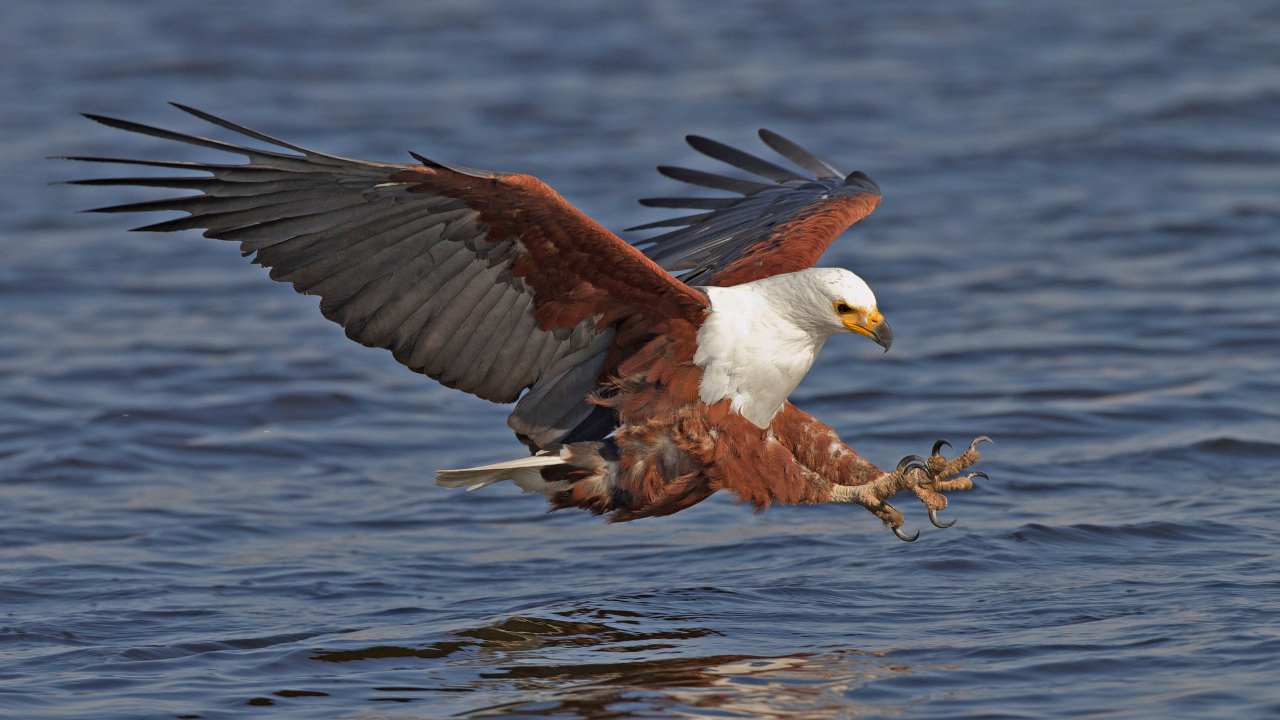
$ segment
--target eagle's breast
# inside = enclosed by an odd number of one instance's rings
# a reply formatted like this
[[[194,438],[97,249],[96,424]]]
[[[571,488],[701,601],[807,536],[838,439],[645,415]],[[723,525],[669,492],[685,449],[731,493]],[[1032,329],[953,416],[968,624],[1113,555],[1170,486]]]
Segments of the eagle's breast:
[[[699,330],[694,363],[704,370],[698,392],[700,400],[709,405],[728,398],[732,409],[760,428],[767,428],[774,416],[810,369],[826,338],[804,330],[780,315],[754,282],[736,286],[706,288],[712,308]]]

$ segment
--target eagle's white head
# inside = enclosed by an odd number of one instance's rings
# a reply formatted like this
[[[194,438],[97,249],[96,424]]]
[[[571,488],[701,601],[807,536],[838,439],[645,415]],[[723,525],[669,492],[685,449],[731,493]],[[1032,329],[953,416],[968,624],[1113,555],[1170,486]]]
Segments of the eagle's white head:
[[[876,296],[866,282],[853,272],[840,268],[813,268],[767,278],[750,284],[762,295],[773,309],[798,327],[809,331],[823,340],[835,333],[849,331],[872,339],[887,351],[892,343],[892,330],[877,306]]]
[[[878,308],[874,293],[861,277],[841,268],[811,268],[725,288],[707,287],[712,309],[699,331],[695,363],[704,369],[699,398],[709,404],[730,397],[734,409],[761,428],[766,426],[811,367],[815,357],[830,336],[842,332],[852,332],[870,338],[887,351],[892,343],[892,330]]]

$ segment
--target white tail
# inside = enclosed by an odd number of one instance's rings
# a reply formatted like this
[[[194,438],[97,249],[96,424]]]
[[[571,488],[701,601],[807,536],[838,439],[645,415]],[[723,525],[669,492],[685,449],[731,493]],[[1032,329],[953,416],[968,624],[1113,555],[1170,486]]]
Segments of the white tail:
[[[511,480],[526,492],[545,492],[546,484],[540,473],[541,468],[569,464],[559,455],[543,451],[533,456],[471,468],[439,470],[436,476],[436,485],[452,488],[464,487],[470,492],[504,480]]]

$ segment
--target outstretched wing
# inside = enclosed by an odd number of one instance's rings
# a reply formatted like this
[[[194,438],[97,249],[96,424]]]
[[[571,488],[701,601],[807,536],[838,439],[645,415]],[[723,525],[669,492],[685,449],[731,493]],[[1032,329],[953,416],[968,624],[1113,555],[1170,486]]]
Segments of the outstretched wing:
[[[762,128],[758,134],[765,144],[812,176],[802,174],[707,138],[692,135],[685,138],[694,149],[710,157],[757,176],[763,180],[736,178],[682,167],[658,166],[660,174],[691,185],[736,193],[737,197],[670,197],[641,199],[641,205],[706,211],[637,226],[628,231],[672,227],[678,229],[637,242],[647,255],[689,284],[728,286],[813,266],[829,245],[845,230],[872,212],[880,200],[880,187],[862,172],[842,173],[793,142]]]
[[[252,148],[96,115],[86,116],[110,127],[245,156],[247,165],[84,157],[73,160],[159,167],[207,173],[203,176],[106,178],[72,182],[89,185],[128,185],[195,190],[193,195],[99,208],[95,212],[183,211],[189,216],[135,228],[144,231],[205,230],[204,236],[239,242],[242,252],[270,269],[271,279],[291,283],[298,292],[320,295],[323,316],[342,325],[350,338],[365,345],[390,349],[399,362],[444,384],[499,403],[520,400],[509,421],[520,437],[537,448],[555,444],[593,412],[585,397],[595,389],[607,358],[619,359],[618,326],[627,321],[662,328],[674,322],[699,322],[706,299],[565,201],[535,177],[455,168],[417,156],[422,165],[367,162],[324,154],[293,145],[192,108],[175,105],[202,120],[289,152]]]

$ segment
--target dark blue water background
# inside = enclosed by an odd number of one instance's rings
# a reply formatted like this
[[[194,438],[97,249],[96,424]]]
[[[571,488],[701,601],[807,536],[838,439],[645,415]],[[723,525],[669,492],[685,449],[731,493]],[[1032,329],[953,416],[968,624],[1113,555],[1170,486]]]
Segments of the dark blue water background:
[[[1261,717],[1280,713],[1280,287],[1280,8],[1274,2],[669,4],[327,3],[5,3],[0,10],[0,149],[0,715],[13,718],[642,717]],[[87,110],[206,131],[162,102],[181,100],[315,148],[358,157],[404,160],[409,149],[468,165],[535,172],[612,228],[658,218],[633,200],[674,189],[651,170],[657,162],[698,163],[680,136],[693,131],[751,147],[756,127],[770,127],[880,181],[883,206],[824,258],[868,277],[898,334],[891,354],[849,337],[831,342],[795,398],[882,465],[941,438],[995,437],[980,490],[952,497],[957,526],[904,545],[858,507],[777,508],[760,516],[722,496],[673,517],[610,527],[583,513],[554,513],[508,486],[468,495],[434,487],[433,471],[518,455],[501,408],[445,389],[346,339],[303,298],[239,259],[236,246],[185,235],[127,234],[142,218],[74,215],[74,210],[156,194],[46,184],[111,171],[43,160],[54,153],[211,157],[98,127],[74,115]],[[919,505],[903,500],[911,527],[926,525]]]

